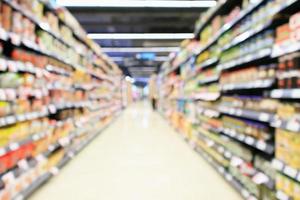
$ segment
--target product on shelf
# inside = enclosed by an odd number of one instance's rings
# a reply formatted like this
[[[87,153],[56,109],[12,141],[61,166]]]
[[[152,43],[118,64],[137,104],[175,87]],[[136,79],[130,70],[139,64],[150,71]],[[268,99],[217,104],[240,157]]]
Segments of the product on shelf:
[[[278,80],[278,88],[298,88],[300,85],[300,68],[299,70],[300,62],[300,53],[294,53],[280,57],[279,61],[278,70],[278,76],[277,74]]]
[[[220,79],[220,84],[231,84],[248,83],[252,81],[260,80],[275,79],[276,75],[276,65],[274,64],[268,64],[270,65],[254,66],[253,66],[228,72],[223,72]]]

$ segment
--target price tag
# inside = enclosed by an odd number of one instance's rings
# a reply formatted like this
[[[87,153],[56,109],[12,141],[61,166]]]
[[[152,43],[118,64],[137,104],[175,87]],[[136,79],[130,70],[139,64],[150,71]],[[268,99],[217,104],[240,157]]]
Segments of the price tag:
[[[289,166],[285,166],[284,171],[283,172],[287,175],[295,179],[296,179],[297,173],[298,171],[295,169]]]
[[[6,94],[5,90],[1,89],[0,90],[0,99],[4,101],[6,101],[7,100],[6,95]]]
[[[20,167],[26,170],[29,169],[29,166],[27,161],[23,159],[24,160],[19,161],[18,164]]]
[[[7,61],[3,59],[0,59],[0,70],[2,71],[6,71],[7,69]]]
[[[243,111],[239,109],[236,110],[236,115],[238,116],[242,116],[243,115]]]
[[[239,134],[238,133],[237,138],[239,141],[244,141],[245,139],[245,135],[241,134]]]
[[[254,182],[255,183],[259,185],[265,183],[267,183],[269,180],[268,176],[267,176],[263,173],[260,172],[256,174],[252,179]]]
[[[231,181],[232,181],[233,177],[229,174],[227,173],[225,176],[226,180]]]
[[[18,71],[16,62],[12,61],[8,61],[8,68],[10,72],[17,72]]]
[[[244,161],[240,158],[238,157],[235,157],[235,156],[231,158],[231,160],[230,164],[235,167],[240,166],[243,162]]]
[[[9,148],[13,151],[17,150],[19,148],[19,144],[17,143],[13,143],[9,145]]]
[[[16,117],[14,116],[10,116],[6,117],[6,120],[7,124],[12,124],[16,122]]]
[[[6,148],[0,148],[0,156],[1,156],[5,155],[7,151]]]
[[[250,194],[249,193],[247,190],[243,189],[242,189],[241,193],[244,198],[248,198]]]
[[[40,154],[41,155],[36,156],[36,160],[40,163],[46,161],[47,160],[44,156]]]
[[[256,147],[261,150],[264,151],[266,150],[267,146],[267,144],[263,141],[259,141],[256,143]]]
[[[300,98],[300,89],[294,89],[293,91],[292,89],[291,96],[293,98]]]
[[[291,131],[298,132],[299,132],[300,128],[300,124],[299,123],[294,121],[290,121],[290,123],[289,121],[286,128]]]
[[[235,137],[237,133],[236,132],[235,130],[231,129],[230,130],[230,135],[231,137]]]
[[[277,191],[276,196],[278,199],[283,200],[289,200],[289,198],[286,194],[281,191]]]
[[[55,176],[56,175],[59,173],[59,169],[56,167],[54,167],[50,169],[50,173]]]
[[[272,162],[272,166],[277,170],[282,171],[284,166],[283,162],[280,161],[276,159],[275,158]]]
[[[36,135],[33,135],[32,139],[35,141],[39,140],[40,139],[40,135],[38,134],[34,134]]]
[[[2,40],[7,41],[9,37],[6,31],[2,28],[0,28],[0,37]]]
[[[259,114],[259,120],[264,122],[268,122],[270,119],[270,115],[266,113],[263,113]]]
[[[255,141],[255,139],[251,137],[247,136],[245,140],[246,143],[250,145],[253,145]]]
[[[70,158],[74,158],[75,155],[74,152],[70,151],[69,153],[68,151],[68,155]]]
[[[232,154],[228,151],[227,150],[224,154],[225,157],[227,158],[231,158]]]
[[[48,108],[51,114],[57,113],[55,112],[57,111],[55,106],[52,104],[51,105],[50,104]]]

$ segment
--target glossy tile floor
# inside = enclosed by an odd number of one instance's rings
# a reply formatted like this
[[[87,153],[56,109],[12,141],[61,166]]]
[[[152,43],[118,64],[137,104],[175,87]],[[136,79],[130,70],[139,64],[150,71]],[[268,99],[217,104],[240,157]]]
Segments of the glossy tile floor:
[[[75,158],[65,166],[61,172],[32,196],[31,200],[148,200],[240,200],[241,198],[238,193],[228,185],[198,154],[194,152],[168,124],[160,115],[152,111],[146,102],[131,105],[118,119],[84,150]]]

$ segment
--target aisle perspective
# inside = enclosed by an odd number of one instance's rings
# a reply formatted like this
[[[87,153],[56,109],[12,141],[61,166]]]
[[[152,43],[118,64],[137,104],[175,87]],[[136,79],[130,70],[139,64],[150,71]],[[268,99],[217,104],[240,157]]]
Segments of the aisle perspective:
[[[300,118],[299,105],[300,93],[299,87],[300,47],[300,0],[266,0],[246,1],[238,0],[236,1],[220,1],[217,5],[201,16],[196,26],[194,39],[183,41],[179,52],[163,65],[159,75],[160,92],[159,109],[161,113],[178,131],[193,148],[197,151],[246,199],[257,199],[261,200],[278,199],[285,200],[300,199]]]
[[[225,198],[232,200],[238,200],[242,199],[212,168],[183,142],[179,136],[175,134],[174,130],[166,123],[158,113],[152,111],[149,102],[140,102],[128,107],[120,116],[113,125],[109,127],[78,156],[44,187],[37,191],[29,200],[38,200],[42,199],[53,200],[67,199],[78,200],[84,199],[93,200],[101,199],[114,200],[130,200],[134,199],[151,200],[155,199],[160,200],[183,200],[206,199],[215,200]],[[218,192],[214,191],[218,188]]]
[[[0,0],[0,50],[1,54],[0,61],[0,192],[0,200],[25,199],[35,190],[55,174],[84,147],[104,128],[110,124],[122,109],[123,105],[122,92],[124,82],[121,71],[115,63],[111,61],[109,57],[101,52],[101,48],[93,41],[88,38],[86,33],[71,14],[63,7],[55,8],[49,3],[40,0],[20,1]]]

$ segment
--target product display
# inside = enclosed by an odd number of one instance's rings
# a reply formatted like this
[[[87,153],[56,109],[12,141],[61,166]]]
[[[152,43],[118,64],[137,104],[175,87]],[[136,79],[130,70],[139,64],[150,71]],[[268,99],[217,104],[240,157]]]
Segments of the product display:
[[[162,68],[161,77],[162,86],[166,85],[168,81],[177,77],[177,92],[180,98],[173,98],[163,89],[161,90],[160,111],[167,119],[176,116],[176,120],[170,120],[172,125],[179,124],[186,120],[193,126],[187,135],[182,128],[178,130],[197,152],[198,152],[246,199],[268,200],[279,199],[284,200],[299,199],[299,176],[300,172],[298,142],[300,137],[299,104],[300,95],[299,86],[299,28],[300,20],[298,0],[283,1],[279,0],[264,0],[252,1],[245,0],[241,1],[219,1],[217,5],[201,16],[196,24],[195,37],[193,43],[198,43],[198,47],[193,50],[194,54],[183,60],[180,71],[169,68]],[[169,73],[164,73],[167,69]],[[185,76],[181,76],[184,71]]]
[[[0,42],[1,46],[0,65],[0,181],[0,199],[6,200],[13,199],[24,199],[47,180],[53,176],[103,129],[113,120],[123,107],[122,96],[122,74],[120,70],[109,58],[100,52],[97,44],[87,38],[86,34],[76,20],[63,8],[56,9],[51,7],[48,2],[36,0],[16,0],[12,1],[2,0],[0,4],[0,25]]]

